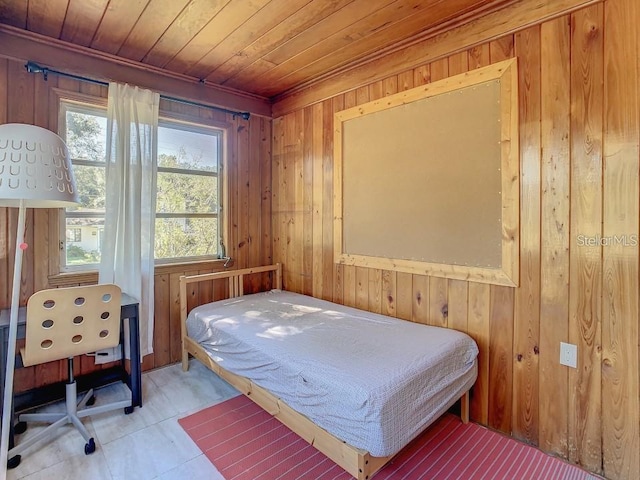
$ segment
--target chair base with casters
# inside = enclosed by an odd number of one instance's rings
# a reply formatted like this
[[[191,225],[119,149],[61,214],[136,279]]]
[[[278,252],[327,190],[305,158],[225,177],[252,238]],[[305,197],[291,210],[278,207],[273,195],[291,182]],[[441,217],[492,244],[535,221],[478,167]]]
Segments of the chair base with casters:
[[[73,358],[68,358],[69,380],[66,385],[66,393],[65,398],[66,408],[64,412],[52,413],[29,413],[19,415],[19,423],[15,425],[14,433],[23,433],[27,428],[27,422],[39,422],[52,423],[47,428],[13,448],[9,452],[9,467],[14,468],[20,464],[20,453],[44,439],[52,439],[59,428],[69,423],[73,424],[85,440],[84,452],[87,456],[95,451],[95,441],[80,420],[87,416],[124,408],[125,414],[132,413],[131,400],[125,400],[95,407],[90,407],[95,401],[94,392],[91,388],[77,404],[77,385],[73,375]]]
[[[59,428],[71,423],[80,433],[86,442],[83,450],[87,456],[96,450],[95,441],[80,420],[85,417],[123,408],[125,414],[133,413],[132,400],[124,400],[93,407],[95,400],[93,389],[89,390],[78,403],[77,396],[77,384],[74,377],[73,362],[73,355],[99,350],[113,343],[112,337],[119,338],[120,289],[113,285],[96,285],[86,287],[74,287],[67,289],[54,289],[38,292],[31,297],[27,306],[27,328],[25,348],[21,350],[23,362],[26,366],[41,363],[42,358],[33,359],[45,352],[44,362],[60,356],[49,351],[58,348],[67,355],[68,379],[65,388],[65,411],[57,413],[28,413],[19,415],[19,422],[14,429],[15,433],[23,433],[26,429],[27,422],[43,422],[51,424],[42,431],[20,443],[8,452],[8,468],[15,468],[21,461],[21,453],[42,440],[50,440],[56,435]],[[40,306],[44,306],[45,314],[29,316],[32,308],[37,314]],[[53,331],[57,327],[61,332]],[[30,330],[37,330],[30,335]],[[104,341],[109,336],[109,343]]]

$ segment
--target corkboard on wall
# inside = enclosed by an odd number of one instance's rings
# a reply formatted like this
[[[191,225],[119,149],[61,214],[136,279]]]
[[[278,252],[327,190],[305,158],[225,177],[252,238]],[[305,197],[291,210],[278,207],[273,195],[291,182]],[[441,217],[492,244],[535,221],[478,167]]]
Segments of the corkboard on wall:
[[[518,188],[519,184],[517,149],[517,93],[514,78],[515,62],[509,61],[356,107],[336,114],[336,217],[336,260],[341,263],[414,272],[512,285],[517,283]]]
[[[500,89],[499,80],[493,80],[482,84],[453,91],[349,120],[343,124],[343,248],[344,253],[466,266],[501,268]]]

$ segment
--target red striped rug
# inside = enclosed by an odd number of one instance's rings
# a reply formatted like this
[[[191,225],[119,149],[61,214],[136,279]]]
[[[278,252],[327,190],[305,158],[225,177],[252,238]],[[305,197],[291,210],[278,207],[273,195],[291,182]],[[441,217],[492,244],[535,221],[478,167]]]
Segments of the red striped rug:
[[[248,399],[241,395],[179,420],[182,427],[227,480],[347,480],[353,478],[342,469]],[[582,480],[599,478],[536,449],[472,423],[465,425],[455,416],[446,414],[402,451],[375,476],[375,480],[460,479],[489,479],[493,480],[534,479]]]

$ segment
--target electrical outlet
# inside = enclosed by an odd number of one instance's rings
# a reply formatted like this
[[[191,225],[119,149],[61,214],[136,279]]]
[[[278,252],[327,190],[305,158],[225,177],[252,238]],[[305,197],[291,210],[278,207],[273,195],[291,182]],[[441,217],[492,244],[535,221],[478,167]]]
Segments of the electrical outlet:
[[[109,348],[96,352],[95,355],[100,357],[102,363],[114,362],[122,358],[121,351],[121,345],[117,345],[117,346],[113,348]]]
[[[560,364],[574,368],[577,368],[577,345],[561,342],[560,349]]]

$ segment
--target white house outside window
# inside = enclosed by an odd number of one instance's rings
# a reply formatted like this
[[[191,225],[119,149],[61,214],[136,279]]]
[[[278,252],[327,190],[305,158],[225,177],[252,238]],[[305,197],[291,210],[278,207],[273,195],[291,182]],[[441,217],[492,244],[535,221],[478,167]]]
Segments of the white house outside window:
[[[82,241],[82,234],[81,236],[82,229],[80,228],[68,228],[66,237],[68,242],[78,243]]]

